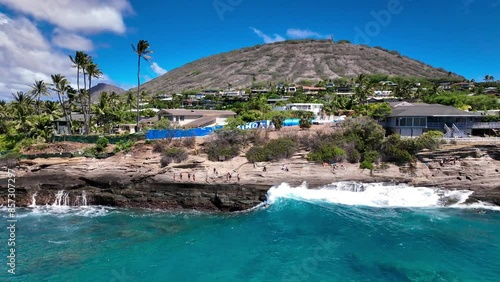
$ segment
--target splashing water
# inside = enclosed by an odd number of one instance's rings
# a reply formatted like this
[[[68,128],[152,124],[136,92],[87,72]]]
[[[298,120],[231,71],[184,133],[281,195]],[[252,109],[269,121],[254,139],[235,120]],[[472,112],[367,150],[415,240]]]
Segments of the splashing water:
[[[353,206],[363,206],[380,208],[399,207],[436,208],[442,207],[463,208],[474,208],[493,209],[500,210],[500,208],[485,203],[469,204],[464,204],[473,192],[466,190],[445,190],[436,188],[418,187],[413,187],[406,185],[395,185],[380,183],[374,183],[364,184],[352,182],[340,182],[325,186],[319,189],[308,189],[306,183],[294,188],[285,183],[271,188],[268,192],[268,204],[274,203],[277,199],[282,198],[311,202],[325,202]]]
[[[32,196],[32,203],[28,206],[31,207],[36,207],[36,200],[37,192],[35,192]]]

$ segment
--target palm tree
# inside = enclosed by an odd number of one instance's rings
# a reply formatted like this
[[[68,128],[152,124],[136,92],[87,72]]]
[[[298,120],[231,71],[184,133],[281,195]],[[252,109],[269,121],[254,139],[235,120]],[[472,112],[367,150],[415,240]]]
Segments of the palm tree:
[[[35,80],[34,84],[32,85],[32,89],[30,93],[31,93],[36,100],[36,110],[38,116],[40,114],[39,110],[40,106],[40,102],[41,96],[50,96],[47,86],[43,80]]]
[[[70,59],[73,64],[73,68],[74,66],[77,70],[77,90],[79,93],[80,89],[79,78],[80,73],[80,69],[83,68],[84,65],[86,60],[87,60],[88,55],[82,51],[76,51],[75,56],[76,57],[72,57],[70,54],[69,57]]]
[[[87,112],[85,120],[86,126],[86,134],[90,134],[90,121],[91,107],[90,109],[91,101],[91,95],[90,90],[92,87],[92,78],[100,78],[103,74],[101,70],[99,69],[98,65],[93,62],[91,57],[88,57],[88,59],[87,63],[84,68],[84,74],[86,70],[86,72],[88,76],[89,82],[89,90],[87,104]]]
[[[26,132],[27,128],[26,124],[28,116],[32,115],[34,101],[33,96],[24,92],[20,91],[15,94],[12,94],[13,98],[12,105],[13,114],[15,117],[15,127],[18,132]]]
[[[68,93],[71,89],[70,88],[69,82],[66,78],[66,77],[60,74],[54,74],[56,75],[51,75],[52,81],[54,87],[52,90],[56,92],[58,96],[58,99],[64,115],[66,122],[69,126],[70,130],[70,134],[71,132],[72,123],[71,116],[71,107],[70,110],[70,114],[68,115],[66,108],[64,104],[64,98],[65,93]]]
[[[128,92],[126,98],[126,102],[129,107],[129,110],[132,111],[132,105],[134,101],[133,93],[132,92]]]
[[[139,115],[140,91],[140,66],[141,58],[149,62],[150,57],[151,58],[150,54],[154,51],[148,49],[150,46],[148,41],[144,40],[140,40],[135,47],[132,43],[132,48],[134,52],[138,55],[138,64],[137,79],[138,83],[137,96],[137,111],[136,128],[136,132],[139,128]]]

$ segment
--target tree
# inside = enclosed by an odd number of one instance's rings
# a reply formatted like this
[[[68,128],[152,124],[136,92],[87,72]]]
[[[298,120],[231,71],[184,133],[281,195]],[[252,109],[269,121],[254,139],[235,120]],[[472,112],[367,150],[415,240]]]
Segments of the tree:
[[[285,121],[285,117],[282,115],[278,114],[278,115],[273,116],[272,121],[276,130],[276,131],[280,131],[283,126],[283,122]]]
[[[140,92],[140,66],[141,58],[148,62],[151,57],[150,55],[153,51],[149,49],[150,45],[148,41],[144,40],[140,40],[137,44],[137,46],[132,45],[132,47],[133,51],[137,54],[138,58],[138,62],[137,68],[138,66],[137,75],[138,86],[137,93],[137,109],[136,130],[140,129],[139,128],[139,114]]]
[[[31,94],[36,101],[35,108],[36,106],[36,112],[38,116],[40,113],[39,108],[40,110],[40,102],[41,96],[50,96],[47,86],[43,80],[35,80],[34,84],[32,86]]]
[[[51,76],[53,88],[51,89],[56,92],[58,96],[58,100],[62,109],[66,122],[69,126],[70,130],[70,133],[72,133],[71,130],[72,125],[71,127],[72,122],[71,118],[71,114],[68,115],[66,108],[64,104],[64,96],[70,89],[69,81],[66,78],[66,77],[60,74],[51,75]],[[71,113],[71,108],[70,111]]]
[[[80,69],[83,68],[84,65],[86,60],[87,60],[88,55],[86,54],[82,51],[76,51],[75,56],[76,57],[72,57],[70,54],[69,57],[70,59],[73,64],[73,68],[74,66],[77,70],[77,91],[80,92],[80,80],[79,82]]]
[[[311,112],[307,111],[297,111],[296,113],[300,120],[299,121],[299,127],[302,129],[307,129],[311,127],[312,125],[311,120],[314,116],[315,115]]]
[[[92,78],[99,78],[103,75],[97,64],[94,63],[91,57],[88,57],[88,59],[87,63],[84,68],[87,73],[89,81],[89,89],[87,99],[87,109],[85,119],[85,128],[86,134],[90,134],[90,125],[91,103],[91,95],[90,90],[92,87]]]

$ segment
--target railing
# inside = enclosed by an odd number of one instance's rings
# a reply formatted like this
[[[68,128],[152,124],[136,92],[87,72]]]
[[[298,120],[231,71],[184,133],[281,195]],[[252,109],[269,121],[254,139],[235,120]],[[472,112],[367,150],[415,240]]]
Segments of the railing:
[[[476,122],[478,123],[474,123],[472,127],[474,129],[500,129],[500,122]]]

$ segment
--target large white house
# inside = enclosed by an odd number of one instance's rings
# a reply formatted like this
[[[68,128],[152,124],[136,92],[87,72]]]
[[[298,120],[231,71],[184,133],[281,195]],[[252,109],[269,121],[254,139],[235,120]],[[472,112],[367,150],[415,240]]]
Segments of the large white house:
[[[317,117],[318,117],[322,111],[323,107],[323,104],[307,103],[295,103],[291,104],[287,104],[284,109],[284,110],[295,111],[306,111],[313,112],[316,118]]]
[[[226,125],[228,118],[234,117],[237,115],[232,111],[204,110],[175,109],[165,109],[158,112],[158,118],[161,119],[165,118],[177,125],[183,127],[190,128],[207,127],[219,125]]]

